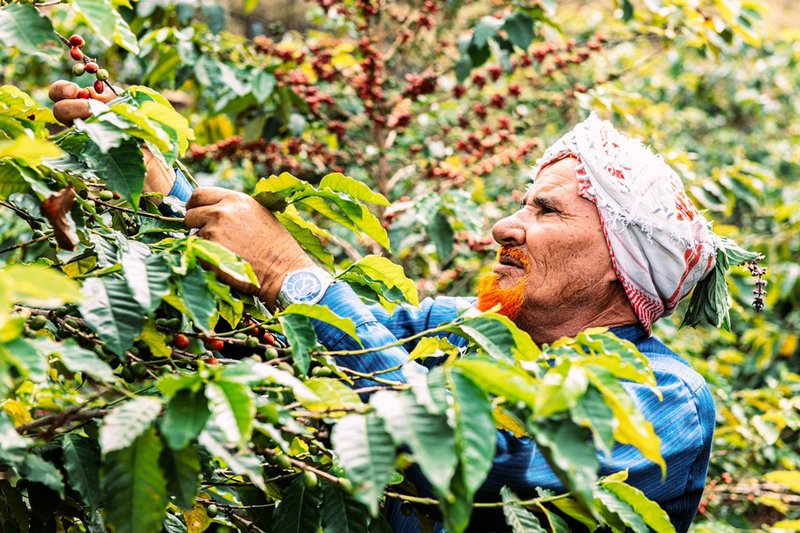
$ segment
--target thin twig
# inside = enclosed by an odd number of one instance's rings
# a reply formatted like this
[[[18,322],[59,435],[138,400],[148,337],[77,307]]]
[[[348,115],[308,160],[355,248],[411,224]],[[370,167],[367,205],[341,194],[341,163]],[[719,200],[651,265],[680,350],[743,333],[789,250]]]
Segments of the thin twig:
[[[0,250],[0,255],[10,251],[28,246],[48,239],[52,234],[52,232],[48,232],[48,233],[40,237],[38,237],[29,241],[24,242],[16,244]]]

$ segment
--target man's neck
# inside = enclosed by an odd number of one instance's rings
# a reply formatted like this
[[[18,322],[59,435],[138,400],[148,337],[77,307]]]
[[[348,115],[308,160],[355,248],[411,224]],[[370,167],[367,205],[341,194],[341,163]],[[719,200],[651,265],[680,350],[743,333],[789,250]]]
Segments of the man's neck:
[[[594,327],[609,327],[607,328],[639,324],[638,319],[626,297],[611,296],[607,301],[581,308],[570,306],[560,309],[550,309],[527,313],[524,317],[517,317],[516,323],[522,329],[528,332],[536,344],[550,343],[562,337],[573,337],[583,330]]]

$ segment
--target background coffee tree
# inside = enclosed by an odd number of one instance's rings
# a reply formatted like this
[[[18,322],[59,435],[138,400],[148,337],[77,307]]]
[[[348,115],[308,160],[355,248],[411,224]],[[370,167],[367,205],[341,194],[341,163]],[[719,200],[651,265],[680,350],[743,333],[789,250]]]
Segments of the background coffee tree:
[[[436,332],[462,334],[473,341],[469,355],[461,355],[446,341],[406,341],[415,359],[445,358],[443,367],[408,385],[345,370],[343,357],[317,345],[310,320],[326,321],[354,336],[353,324],[319,307],[295,307],[274,318],[258,302],[231,291],[199,265],[207,262],[242,280],[252,276],[249,268],[226,250],[184,234],[179,220],[161,216],[142,196],[142,145],[207,184],[219,184],[256,194],[319,261],[352,283],[366,300],[391,308],[431,294],[469,294],[472,281],[491,260],[490,222],[516,206],[530,166],[548,143],[592,108],[651,142],[682,174],[694,199],[711,213],[717,229],[766,254],[770,270],[766,312],[755,317],[747,311],[751,285],[742,271],[733,279],[733,331],[677,329],[680,316],[657,330],[711,382],[719,412],[709,487],[694,528],[716,531],[735,528],[796,529],[800,487],[797,450],[798,267],[797,32],[781,25],[779,6],[750,1],[642,2],[436,2],[322,1],[302,7],[302,19],[281,20],[274,5],[159,1],[74,0],[70,2],[3,3],[0,12],[0,177],[2,254],[0,466],[0,514],[5,531],[84,529],[199,531],[208,528],[349,531],[386,529],[378,508],[401,501],[407,514],[439,508],[450,531],[467,525],[472,496],[486,474],[494,444],[485,440],[495,425],[535,438],[572,492],[569,497],[543,493],[521,502],[509,491],[492,504],[516,530],[566,530],[565,519],[622,529],[669,531],[661,512],[624,484],[624,475],[596,480],[592,458],[616,439],[636,445],[657,462],[657,442],[619,389],[618,378],[651,382],[652,376],[637,353],[597,332],[540,352],[523,333],[498,316],[464,317]],[[109,106],[93,103],[97,117],[65,130],[55,123],[45,101],[49,83],[71,75],[72,61],[52,30],[85,37],[84,51],[110,70],[114,83],[129,90]],[[411,460],[433,481],[434,499],[416,495],[405,480]],[[552,446],[554,439],[576,443],[570,451]]]

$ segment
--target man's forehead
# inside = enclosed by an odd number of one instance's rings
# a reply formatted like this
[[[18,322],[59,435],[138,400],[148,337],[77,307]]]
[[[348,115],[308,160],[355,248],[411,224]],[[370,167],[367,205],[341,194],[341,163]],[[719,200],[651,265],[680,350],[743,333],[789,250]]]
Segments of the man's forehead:
[[[523,196],[524,200],[528,201],[533,196],[546,196],[550,197],[567,196],[572,196],[573,191],[577,195],[577,190],[574,165],[565,166],[561,166],[560,162],[542,169],[537,177],[529,185]]]

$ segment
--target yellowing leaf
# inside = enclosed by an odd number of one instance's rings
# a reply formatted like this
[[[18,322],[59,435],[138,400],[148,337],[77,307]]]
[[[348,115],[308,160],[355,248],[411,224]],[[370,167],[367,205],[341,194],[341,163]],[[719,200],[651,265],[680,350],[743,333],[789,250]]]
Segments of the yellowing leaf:
[[[67,303],[75,303],[80,301],[81,297],[80,288],[76,282],[62,274],[56,269],[40,265],[28,264],[30,265],[10,265],[3,269],[0,273],[5,280],[10,281],[9,286],[11,290],[13,301],[36,307],[52,308]]]
[[[330,416],[343,416],[347,413],[341,409],[359,409],[365,407],[357,394],[349,387],[337,379],[325,378],[313,378],[305,381],[305,385],[315,394],[306,398],[302,393],[297,395],[298,401],[307,409],[311,411],[330,411]]]
[[[793,492],[800,494],[800,471],[774,471],[766,474],[764,476],[765,481],[785,486]]]
[[[154,356],[159,357],[170,357],[172,353],[172,349],[166,342],[166,335],[157,330],[155,324],[155,320],[153,317],[149,317],[141,333],[137,338],[137,340],[142,340],[147,345]]]
[[[163,105],[152,101],[147,101],[142,104],[140,109],[147,117],[175,130],[178,136],[178,143],[179,153],[182,155],[188,147],[188,141],[195,138],[194,133],[189,124],[188,120],[170,106]]]
[[[38,139],[32,139],[23,135],[12,141],[0,141],[0,158],[6,157],[11,158],[30,166],[37,166],[41,163],[42,158],[51,157],[59,157],[62,153],[61,149],[53,143],[49,141]]]
[[[28,410],[23,403],[17,400],[7,400],[2,405],[3,409],[12,419],[16,427],[33,422],[33,419]]]

